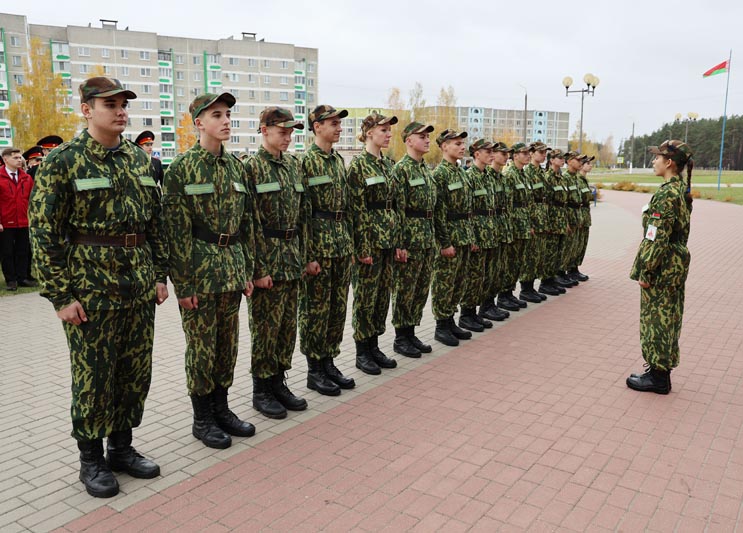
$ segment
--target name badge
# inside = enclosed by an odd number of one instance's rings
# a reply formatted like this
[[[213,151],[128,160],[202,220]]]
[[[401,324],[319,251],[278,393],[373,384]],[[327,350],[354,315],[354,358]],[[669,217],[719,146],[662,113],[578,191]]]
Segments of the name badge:
[[[265,193],[272,192],[276,192],[281,190],[281,186],[279,182],[270,182],[266,183],[256,184],[256,192],[260,194]]]
[[[517,183],[515,186],[515,189],[520,190],[525,189],[525,185],[521,183]]]
[[[651,224],[649,224],[645,235],[645,239],[652,241],[654,241],[656,237],[657,231],[657,227]]]
[[[190,184],[186,185],[184,189],[186,195],[196,195],[211,194],[215,191],[213,183],[204,183],[202,184]]]
[[[308,180],[308,185],[311,187],[320,185],[325,184],[332,183],[332,179],[327,174],[322,176],[310,177]]]
[[[139,180],[141,184],[141,185],[149,187],[157,187],[157,184],[154,179],[150,176],[139,176]]]
[[[105,177],[99,178],[75,179],[74,182],[75,189],[78,191],[83,191],[99,189],[111,188],[111,182],[109,178]]]
[[[418,178],[414,179],[408,181],[409,185],[412,187],[423,185],[425,184],[425,179],[423,178]]]
[[[539,189],[543,187],[543,183],[542,182],[538,182],[538,183],[533,184],[532,188],[535,189]]]
[[[244,184],[236,182],[233,182],[233,187],[236,192],[243,193],[247,193],[247,190]]]
[[[382,184],[386,181],[384,176],[373,176],[371,177],[365,178],[365,182],[367,186],[377,185],[378,184]]]
[[[303,184],[297,182],[297,183],[294,184],[294,188],[296,192],[302,193],[306,191],[305,190]]]
[[[487,190],[485,189],[478,189],[474,191],[474,196],[482,196],[487,195]]]
[[[459,182],[452,183],[447,185],[448,190],[451,191],[455,190],[460,189],[463,187],[463,183],[461,181]]]

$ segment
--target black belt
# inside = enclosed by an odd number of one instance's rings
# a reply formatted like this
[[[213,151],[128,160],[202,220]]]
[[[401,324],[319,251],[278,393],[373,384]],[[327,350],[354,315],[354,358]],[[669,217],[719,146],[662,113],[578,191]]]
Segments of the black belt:
[[[433,210],[424,210],[406,209],[405,212],[407,217],[415,218],[419,218],[432,219],[433,217]]]
[[[366,205],[367,209],[388,210],[396,209],[396,202],[393,198],[393,200],[381,201],[367,201]]]
[[[513,202],[513,207],[515,208],[519,208],[526,207],[526,205],[522,203],[518,202]]]
[[[572,208],[577,208],[581,207],[581,204],[577,202],[568,202],[567,205]]]
[[[298,236],[299,230],[295,227],[296,228],[278,229],[263,228],[263,232],[264,236],[271,238],[282,238],[286,240],[291,240]]]
[[[76,244],[94,246],[110,246],[131,248],[143,245],[146,241],[146,234],[142,233],[133,233],[122,235],[108,235],[86,234],[73,230],[68,237],[71,244]]]
[[[552,204],[553,206],[564,207],[567,205],[567,202],[553,201]]]
[[[313,218],[333,220],[337,222],[341,222],[345,219],[346,215],[345,211],[327,211],[315,210],[311,213]]]
[[[473,212],[476,215],[487,216],[491,217],[495,215],[497,211],[497,209],[474,209]]]
[[[456,221],[470,219],[472,215],[471,211],[467,213],[453,212],[447,212],[447,220],[450,221]]]
[[[220,233],[215,233],[205,227],[198,225],[192,225],[192,236],[197,239],[212,244],[216,244],[220,247],[225,247],[238,244],[239,230],[236,234]]]

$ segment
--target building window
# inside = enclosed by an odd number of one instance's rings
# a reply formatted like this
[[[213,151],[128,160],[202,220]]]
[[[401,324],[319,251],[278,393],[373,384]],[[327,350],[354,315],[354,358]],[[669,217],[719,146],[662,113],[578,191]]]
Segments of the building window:
[[[266,85],[270,85],[271,83],[271,77],[269,76],[264,76],[263,84]]]
[[[239,74],[233,72],[228,74],[228,77],[231,82],[239,82]]]
[[[197,55],[193,56],[193,63],[194,65],[198,65],[201,64],[201,56]]]
[[[148,126],[153,126],[153,119],[151,118],[143,118],[143,126],[147,127]]]
[[[240,108],[239,104],[235,104],[232,108],[232,114],[239,114],[240,110]]]
[[[159,84],[160,92],[160,94],[173,94],[173,86],[169,84]]]
[[[158,60],[163,61],[171,61],[172,59],[172,55],[170,51],[166,50],[159,50],[158,53]]]
[[[168,100],[161,100],[160,103],[160,109],[173,109],[173,102]]]
[[[78,47],[78,55],[82,57],[89,57],[90,55],[90,48],[88,47]]]
[[[184,79],[184,72],[182,71],[176,71],[176,80],[181,81],[185,80]]]
[[[87,74],[89,71],[89,65],[85,64],[80,64],[79,67],[79,73],[82,74]]]
[[[11,36],[10,39],[10,45],[13,47],[20,47],[21,45],[20,38],[17,36]]]
[[[128,59],[128,50],[124,49],[121,49],[120,52],[120,57],[123,59]]]
[[[201,88],[197,87],[192,89],[192,92],[194,96],[198,96],[201,92]]]
[[[228,64],[232,66],[235,66],[239,65],[239,58],[235,57],[232,57],[228,58]]]
[[[151,75],[151,68],[147,67],[142,67],[144,68],[140,68],[140,75],[143,77],[150,77]]]
[[[149,61],[150,59],[150,52],[148,51],[143,50],[139,52],[139,56],[140,60],[144,60]]]
[[[16,67],[20,67],[21,65],[21,56],[13,55],[12,58],[12,65]]]
[[[142,109],[145,110],[151,110],[153,109],[151,101],[142,101]]]
[[[240,93],[239,89],[231,89],[227,91],[229,92],[237,99],[239,99]]]
[[[284,91],[282,91],[279,93],[280,97],[280,101],[288,101],[288,92]]]
[[[304,91],[295,91],[295,99],[300,100],[305,100],[306,98],[306,92]]]
[[[255,58],[248,58],[248,67],[255,67],[257,66],[257,62]]]
[[[24,76],[21,74],[13,74],[13,79],[15,84],[19,86],[23,85],[24,83]]]
[[[122,76],[128,77],[129,75],[129,67],[127,66],[123,66],[122,69]]]
[[[207,62],[210,64],[219,64],[220,61],[219,54],[208,54],[207,57]]]
[[[283,85],[288,85],[288,77],[286,76],[281,76],[280,79],[280,84]]]
[[[132,90],[131,88],[131,84],[126,82],[122,82],[122,87],[126,90]]]
[[[108,48],[105,48],[101,49],[101,57],[104,58],[109,58],[110,56],[110,51]]]
[[[256,120],[250,119],[252,120],[248,120],[248,128],[251,130],[255,130],[258,126],[258,124]]]
[[[234,119],[232,119],[231,122],[231,128],[238,129],[236,128],[240,128],[240,120]]]
[[[256,144],[257,138],[256,140],[256,136],[249,136],[249,144]]]
[[[295,84],[300,85],[305,84],[305,78],[306,77],[297,75],[296,77],[295,75]]]
[[[67,72],[69,69],[69,63],[64,61],[55,61],[54,64],[54,71],[57,72],[62,71]]]
[[[183,113],[186,111],[186,107],[184,103],[179,103],[178,106],[178,111],[179,113]]]
[[[163,148],[162,150],[162,154],[163,158],[171,158],[175,157],[175,149],[171,148]]]
[[[251,73],[248,73],[247,75],[247,79],[248,83],[255,83],[255,75]]]
[[[199,72],[194,72],[193,75],[193,81],[201,81],[201,73]]]
[[[180,97],[182,97],[185,95],[185,91],[183,87],[177,87],[176,90],[176,95]]]
[[[175,141],[175,133],[171,132],[165,132],[161,133],[161,138],[163,142],[171,142]]]
[[[220,80],[221,76],[221,71],[210,70],[209,73],[209,79],[212,80]]]
[[[255,114],[256,112],[255,106],[254,105],[250,105],[248,111],[251,114]]]
[[[283,69],[288,69],[288,61],[284,60],[283,59],[280,63],[280,68]]]
[[[172,78],[172,68],[160,67],[159,70],[159,77],[164,78]]]
[[[254,99],[256,98],[256,94],[255,90],[249,90],[248,94],[248,98],[250,99]]]
[[[112,73],[111,67],[108,65],[104,65],[103,68],[104,74],[108,76],[110,76]]]
[[[264,98],[262,98],[266,101],[270,101],[271,97],[271,95],[270,91],[264,91]]]
[[[182,55],[177,55],[175,56],[176,60],[176,64],[180,65],[184,64],[184,56]]]
[[[314,93],[309,93],[308,96],[307,102],[311,104],[312,102],[313,104],[315,100]]]
[[[231,135],[230,138],[230,143],[233,144],[239,144],[240,142],[240,137],[237,135]]]
[[[315,63],[312,63],[312,62],[308,64],[307,71],[310,73],[314,73],[315,71]]]
[[[307,81],[307,86],[309,87],[313,87],[315,86],[315,82],[314,78],[308,78]]]
[[[142,87],[142,92],[145,94],[151,94],[152,92],[152,86],[149,84],[143,84]]]
[[[264,59],[263,62],[263,68],[270,68],[270,60],[266,59]]]

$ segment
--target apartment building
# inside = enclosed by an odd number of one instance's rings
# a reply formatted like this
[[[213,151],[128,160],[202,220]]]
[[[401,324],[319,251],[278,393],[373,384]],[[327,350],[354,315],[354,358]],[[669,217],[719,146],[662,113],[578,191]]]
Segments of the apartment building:
[[[0,146],[13,144],[12,126],[7,118],[7,110],[17,98],[15,91],[23,82],[32,39],[38,38],[48,45],[52,60],[52,71],[62,76],[68,88],[68,97],[63,109],[67,112],[77,112],[80,102],[77,88],[84,80],[102,69],[104,74],[120,79],[125,87],[134,91],[139,97],[130,105],[130,123],[125,136],[132,139],[147,128],[156,134],[155,149],[166,164],[172,161],[177,151],[176,127],[194,97],[200,93],[230,91],[239,101],[232,111],[232,136],[226,144],[229,151],[254,153],[260,146],[258,123],[260,112],[266,106],[275,105],[292,108],[298,120],[305,120],[308,113],[317,103],[319,87],[318,50],[289,44],[266,42],[247,32],[237,37],[214,40],[166,36],[122,28],[118,21],[102,20],[83,26],[52,26],[28,24],[25,16],[0,13]],[[292,150],[303,151],[308,143],[306,132],[297,132]]]

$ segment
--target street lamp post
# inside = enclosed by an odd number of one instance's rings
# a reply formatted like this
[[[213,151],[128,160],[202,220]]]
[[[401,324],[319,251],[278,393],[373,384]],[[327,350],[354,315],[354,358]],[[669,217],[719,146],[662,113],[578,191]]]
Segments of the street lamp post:
[[[699,114],[695,112],[688,112],[687,117],[683,118],[681,113],[676,113],[675,118],[675,123],[685,123],[685,130],[684,143],[687,143],[688,137],[689,123],[698,120]]]
[[[586,94],[594,95],[595,90],[599,83],[599,78],[590,73],[586,73],[583,80],[586,84],[585,88],[573,90],[569,90],[573,83],[573,79],[569,76],[564,78],[562,82],[566,92],[566,97],[571,93],[581,93],[581,111],[579,131],[579,144],[578,151],[582,152],[583,115],[584,103],[584,98]]]

